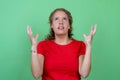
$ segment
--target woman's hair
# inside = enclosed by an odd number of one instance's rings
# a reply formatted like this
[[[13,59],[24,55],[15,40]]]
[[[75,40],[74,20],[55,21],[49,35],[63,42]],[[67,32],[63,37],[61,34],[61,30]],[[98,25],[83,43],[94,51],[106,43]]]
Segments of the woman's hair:
[[[58,11],[62,11],[66,13],[64,14],[67,14],[69,21],[70,29],[68,31],[68,36],[71,40],[72,38],[72,34],[73,36],[72,31],[72,24],[73,22],[71,14],[69,11],[63,8],[59,8],[55,9],[50,15],[49,17],[49,21],[50,27],[52,25],[53,17],[54,13]],[[46,40],[54,40],[55,38],[55,34],[52,28],[50,28],[50,33],[47,35]]]

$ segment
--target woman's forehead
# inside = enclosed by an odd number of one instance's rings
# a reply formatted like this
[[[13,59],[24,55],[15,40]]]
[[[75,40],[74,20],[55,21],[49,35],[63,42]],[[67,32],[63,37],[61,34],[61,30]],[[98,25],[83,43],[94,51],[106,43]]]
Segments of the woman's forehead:
[[[63,17],[68,17],[68,15],[63,11],[56,11],[53,16],[54,17],[60,17],[65,16]]]

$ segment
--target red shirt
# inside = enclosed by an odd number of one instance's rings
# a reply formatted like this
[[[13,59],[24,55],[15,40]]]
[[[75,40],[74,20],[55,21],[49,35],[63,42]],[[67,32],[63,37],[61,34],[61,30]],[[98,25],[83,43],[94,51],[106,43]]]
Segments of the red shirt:
[[[42,80],[79,80],[81,79],[79,73],[79,61],[78,57],[81,55],[84,55],[85,53],[85,48],[86,50],[84,42],[76,40],[72,40],[69,44],[65,45],[61,45],[56,43],[52,40],[45,40],[40,42],[39,41],[37,48],[37,53],[40,54],[44,55],[44,69],[43,71]]]

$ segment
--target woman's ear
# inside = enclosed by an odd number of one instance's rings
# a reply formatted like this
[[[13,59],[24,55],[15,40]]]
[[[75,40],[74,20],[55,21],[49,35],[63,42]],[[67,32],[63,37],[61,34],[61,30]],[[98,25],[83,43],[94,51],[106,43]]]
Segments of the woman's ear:
[[[50,28],[53,28],[52,24],[50,24]]]
[[[53,28],[52,24],[51,26],[50,24],[50,28]]]
[[[68,29],[70,29],[70,26],[68,26]]]

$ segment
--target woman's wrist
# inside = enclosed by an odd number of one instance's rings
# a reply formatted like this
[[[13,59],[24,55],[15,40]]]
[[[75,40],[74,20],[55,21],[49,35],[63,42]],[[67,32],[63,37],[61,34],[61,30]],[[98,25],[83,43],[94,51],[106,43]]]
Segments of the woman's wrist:
[[[37,50],[35,49],[30,51],[33,53],[31,54],[37,54]]]
[[[86,48],[87,47],[91,48],[92,46],[91,42],[90,44],[86,44]]]
[[[37,50],[35,45],[32,45],[31,50],[32,54],[37,54]]]

